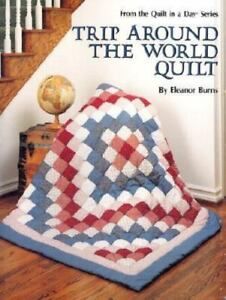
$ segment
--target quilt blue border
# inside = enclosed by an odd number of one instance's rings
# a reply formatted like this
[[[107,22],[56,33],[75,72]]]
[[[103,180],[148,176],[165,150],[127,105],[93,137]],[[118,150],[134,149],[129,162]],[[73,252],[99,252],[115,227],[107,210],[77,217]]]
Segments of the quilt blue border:
[[[177,262],[183,259],[187,255],[192,252],[202,244],[205,241],[219,231],[221,227],[221,221],[218,215],[211,211],[209,211],[209,217],[205,227],[183,242],[169,253],[162,257],[137,275],[127,275],[100,265],[64,252],[54,247],[43,244],[23,235],[20,234],[10,227],[2,223],[0,225],[0,237],[16,244],[20,246],[42,254],[47,257],[87,272],[98,275],[104,278],[121,283],[137,291],[141,290],[145,286],[152,281],[164,271]]]

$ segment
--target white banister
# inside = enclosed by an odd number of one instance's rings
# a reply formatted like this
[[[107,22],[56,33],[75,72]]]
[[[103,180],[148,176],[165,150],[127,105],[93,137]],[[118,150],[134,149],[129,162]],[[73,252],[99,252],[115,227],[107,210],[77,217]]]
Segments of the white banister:
[[[40,2],[40,0],[37,0],[37,3],[35,9],[35,28],[38,29],[43,29],[42,11],[42,6]]]
[[[25,20],[25,28],[28,29],[32,29],[32,11],[31,0],[27,0],[27,12]]]
[[[10,0],[5,0],[5,33],[3,47],[3,53],[12,53],[11,30],[11,9]],[[23,49],[22,41],[23,42],[22,36],[21,15],[21,0],[14,0],[16,3],[16,21],[14,38],[15,40],[15,53],[22,53]],[[40,0],[36,0],[35,13],[35,28],[40,30],[43,29],[43,8]],[[25,29],[29,30],[33,29],[32,10],[32,0],[26,0],[26,10],[25,25]],[[45,0],[45,7],[50,7],[61,8],[61,0]],[[0,79],[2,75],[1,70],[1,62],[2,54],[0,51]]]
[[[45,7],[52,7],[52,0],[45,0]]]
[[[62,1],[58,0],[54,0],[54,7],[59,8],[61,7],[61,3],[60,2]]]
[[[10,28],[10,0],[6,0],[5,13],[5,31],[4,48],[4,52],[6,53],[10,53],[12,52],[11,45]]]
[[[16,19],[15,36],[15,52],[20,53],[22,52],[22,35],[21,18],[21,0],[16,0]]]

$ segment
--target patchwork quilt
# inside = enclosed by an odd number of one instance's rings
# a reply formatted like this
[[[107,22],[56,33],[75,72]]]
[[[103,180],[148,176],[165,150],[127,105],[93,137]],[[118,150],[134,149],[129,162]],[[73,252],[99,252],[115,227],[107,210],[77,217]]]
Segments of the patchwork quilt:
[[[180,175],[167,142],[161,130],[160,122],[155,109],[151,103],[144,98],[131,95],[111,85],[102,84],[97,89],[95,94],[73,119],[69,120],[59,132],[51,148],[40,167],[32,182],[25,191],[14,210],[0,223],[0,236],[20,246],[37,252],[68,265],[126,285],[135,290],[140,290],[164,271],[194,250],[203,242],[216,233],[220,227],[220,221],[218,216],[200,205],[191,195]]]

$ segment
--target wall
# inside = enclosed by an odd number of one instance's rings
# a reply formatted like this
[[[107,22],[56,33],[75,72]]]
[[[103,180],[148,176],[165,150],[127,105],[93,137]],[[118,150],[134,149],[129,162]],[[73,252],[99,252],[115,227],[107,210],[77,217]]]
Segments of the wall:
[[[224,73],[226,69],[226,59],[224,55],[224,70],[223,74],[224,90],[224,99],[223,103],[224,117],[224,194],[226,197],[226,77]],[[222,19],[223,34],[224,36],[222,48],[224,53],[225,53],[226,49],[225,40],[226,42],[226,32],[225,28],[226,24],[226,18],[224,17],[223,21]],[[226,1],[222,0],[222,5],[224,13],[225,16],[226,7],[225,2]]]
[[[103,81],[112,83],[132,93],[144,96],[154,103],[159,112],[165,134],[173,150],[177,162],[182,174],[195,196],[217,202],[222,196],[222,177],[221,170],[222,161],[217,158],[222,155],[219,140],[221,132],[220,127],[221,120],[219,116],[221,112],[220,97],[212,95],[180,96],[171,95],[163,96],[158,94],[158,86],[162,84],[168,88],[172,83],[153,76],[153,63],[136,49],[136,56],[132,62],[128,59],[119,60],[92,59],[86,42],[75,42],[73,32],[68,33],[26,84],[11,103],[4,113],[0,117],[0,192],[4,193],[16,187],[17,175],[18,145],[18,133],[32,125],[50,120],[52,119],[39,108],[36,99],[37,88],[42,79],[51,74],[63,74],[73,82],[77,93],[76,102],[70,110],[63,116],[62,120],[73,116],[81,105],[87,101],[94,91],[96,86]],[[131,25],[135,24],[150,25],[164,24],[165,19],[125,18],[119,17],[120,9],[132,10],[139,8],[150,10],[150,0],[116,0],[112,1],[100,0],[86,0],[84,4],[73,14],[73,25],[120,25],[123,33]],[[186,81],[186,87],[193,86],[217,87],[221,89],[220,73],[216,82],[211,78],[200,78],[196,80],[187,77],[176,80],[173,84],[183,87]],[[221,0],[209,0],[192,0],[185,4],[187,9],[194,10],[216,10]],[[171,10],[175,6],[178,11],[186,8],[183,1],[175,0],[158,0],[159,9]],[[213,18],[206,20],[195,18],[195,24],[203,24],[216,25],[217,20]],[[179,20],[174,19],[171,24],[186,25]],[[188,19],[188,25],[194,24],[194,20]]]

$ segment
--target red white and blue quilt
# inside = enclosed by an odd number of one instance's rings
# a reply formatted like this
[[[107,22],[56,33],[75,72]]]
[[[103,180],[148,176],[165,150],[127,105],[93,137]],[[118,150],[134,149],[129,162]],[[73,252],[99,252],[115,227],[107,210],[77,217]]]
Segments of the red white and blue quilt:
[[[215,234],[220,229],[220,220],[216,214],[202,207],[191,195],[180,175],[167,142],[162,132],[160,122],[154,106],[144,98],[131,95],[111,85],[103,84],[97,88],[95,95],[77,114],[74,119],[70,119],[59,132],[51,148],[30,184],[18,202],[17,207],[0,223],[0,236],[20,246],[40,253],[48,257],[65,264],[123,284],[135,290],[140,290],[164,271],[194,250],[203,242]]]

